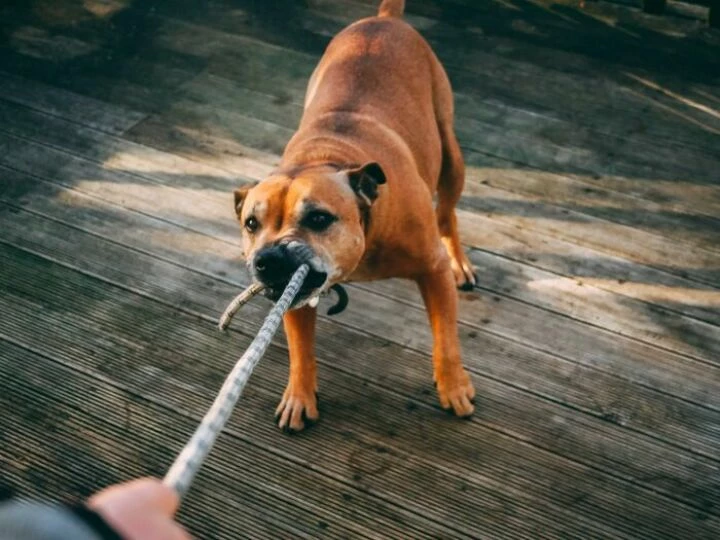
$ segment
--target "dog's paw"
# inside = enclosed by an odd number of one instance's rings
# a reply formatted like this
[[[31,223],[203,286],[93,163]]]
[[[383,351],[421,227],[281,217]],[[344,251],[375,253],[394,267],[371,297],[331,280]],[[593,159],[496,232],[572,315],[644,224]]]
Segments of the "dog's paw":
[[[455,376],[436,377],[436,385],[441,407],[446,410],[452,410],[456,416],[463,418],[470,417],[474,411],[474,405],[475,391],[469,376],[465,370],[461,368]]]
[[[293,433],[301,431],[316,422],[319,418],[319,414],[317,404],[317,395],[313,392],[299,392],[289,386],[285,391],[282,399],[275,413],[275,418],[280,428],[289,433]]]
[[[467,256],[463,253],[460,260],[451,257],[451,265],[456,283],[458,289],[465,291],[472,291],[476,283],[476,278],[474,269]]]

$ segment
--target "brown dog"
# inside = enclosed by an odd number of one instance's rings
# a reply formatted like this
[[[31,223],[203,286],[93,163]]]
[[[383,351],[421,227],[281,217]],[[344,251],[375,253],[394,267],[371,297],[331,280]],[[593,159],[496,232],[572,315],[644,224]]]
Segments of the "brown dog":
[[[464,163],[453,129],[453,97],[447,75],[428,44],[413,28],[401,20],[404,0],[383,0],[378,16],[361,20],[344,29],[332,40],[309,82],[301,124],[285,150],[278,170],[256,186],[235,191],[235,211],[245,230],[243,236],[246,256],[253,276],[266,285],[276,299],[300,264],[309,263],[311,270],[293,310],[285,316],[284,324],[289,344],[290,364],[289,382],[277,411],[280,428],[296,431],[318,418],[314,338],[316,310],[307,303],[335,283],[398,277],[416,280],[424,299],[434,337],[433,360],[435,381],[442,407],[464,417],[473,413],[474,388],[462,364],[457,329],[457,286],[471,289],[475,281],[472,268],[460,245],[454,208],[464,185]],[[434,193],[438,196],[436,209],[432,208]]]

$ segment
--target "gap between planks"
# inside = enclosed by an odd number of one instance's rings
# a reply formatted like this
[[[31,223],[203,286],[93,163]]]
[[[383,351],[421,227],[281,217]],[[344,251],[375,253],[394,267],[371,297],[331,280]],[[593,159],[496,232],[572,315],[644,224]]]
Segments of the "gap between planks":
[[[667,315],[663,315],[663,311],[659,308],[655,308],[652,318],[665,317],[661,320],[650,319],[650,325],[646,330],[642,329],[636,332],[626,332],[622,326],[615,325],[612,318],[607,319],[602,326],[585,318],[585,324],[590,323],[609,331],[626,335],[631,338],[646,342],[649,336],[654,344],[699,360],[713,362],[713,355],[707,356],[712,350],[710,346],[713,342],[713,337],[717,332],[713,331],[714,326],[698,320],[691,324],[694,319]],[[214,226],[209,229],[206,227],[196,228],[194,218],[184,223],[177,221],[176,213],[183,205],[187,198],[180,190],[169,188],[164,197],[171,197],[174,191],[178,192],[172,213],[160,218],[170,223],[175,223],[188,230],[211,237],[215,237],[232,245],[238,246],[238,241],[228,240],[227,228],[218,229]],[[220,209],[217,204],[213,204],[213,200],[206,198],[208,203],[204,206],[198,206],[198,197],[192,197],[193,211],[199,217],[204,216],[205,220],[208,216],[219,215]],[[129,201],[134,198],[137,202],[138,197],[126,192],[120,192],[116,195],[121,198],[123,206],[128,207]],[[106,184],[97,194],[107,200],[112,193],[110,184]],[[19,147],[9,153],[15,155],[15,160],[20,159],[22,152],[28,150],[29,145],[24,145],[23,149]],[[663,334],[663,328],[672,328],[674,332],[682,332],[682,335],[675,333],[675,337],[666,338]],[[147,204],[144,210],[140,207],[133,207],[151,215],[161,216]],[[557,305],[538,305],[537,299],[531,303],[541,309],[553,309],[557,311]],[[132,176],[148,183],[157,183],[157,181],[138,174]],[[686,345],[682,336],[698,336],[698,339]],[[77,156],[77,158],[90,163],[97,163],[93,160]],[[612,293],[604,292],[605,296],[611,299],[615,298]],[[700,343],[704,343],[701,351],[697,348]],[[58,163],[58,158],[50,160],[54,164]],[[574,314],[571,318],[578,320],[578,314]],[[676,345],[668,348],[668,343],[673,343]],[[41,142],[37,149],[45,146]],[[572,280],[567,280],[568,284],[573,284]],[[6,139],[4,147],[10,142]],[[590,289],[589,287],[584,287],[584,291]],[[571,291],[565,291],[566,296]],[[558,297],[563,298],[563,292]],[[588,293],[582,292],[581,296]],[[75,154],[67,154],[71,156]]]
[[[121,325],[121,321],[116,316],[120,314],[116,312],[111,312],[112,318],[107,320],[110,327],[119,330],[127,325],[128,328],[133,328],[137,325],[133,322],[136,318],[133,316],[125,323]],[[62,280],[62,287],[58,287],[59,283],[53,284],[52,290],[55,294],[64,295],[64,291],[62,289],[72,285],[71,282],[78,278],[68,279],[71,276],[68,276]],[[153,320],[158,320],[161,324],[165,324],[162,321],[167,321],[168,317],[153,317]],[[202,348],[204,356],[210,351],[205,344]],[[180,335],[175,332],[174,337],[171,338],[174,342],[180,339]],[[175,319],[172,323],[172,325],[176,328],[181,321]],[[54,328],[53,324],[44,324],[42,328]],[[147,329],[153,335],[158,335],[157,331],[153,329]],[[66,320],[70,314],[66,312],[62,317]],[[190,325],[194,328],[197,326],[192,323]],[[193,337],[192,340],[197,340],[197,337]],[[208,333],[213,329],[207,329]],[[22,310],[18,310],[19,314]],[[171,323],[165,323],[170,325]],[[140,336],[136,336],[136,339]],[[68,272],[66,271],[62,273]]]
[[[219,245],[217,250],[208,252],[205,257],[211,256],[211,253],[213,253],[212,257],[215,258],[220,257],[213,265],[213,271],[222,273],[226,274],[229,272],[231,273],[240,271],[242,273],[242,269],[237,267],[232,261],[227,261],[226,249],[226,248],[221,247]],[[577,339],[574,337],[570,338],[570,336],[577,336],[579,331],[581,331],[579,335],[584,337],[580,340],[587,344],[587,339],[591,343],[595,340],[593,339],[599,335],[595,330],[586,332],[582,331],[583,325],[578,326],[569,334],[565,337],[567,338],[562,341]],[[603,357],[603,360],[600,364],[605,363],[604,357],[608,354],[612,355],[615,353],[611,353],[612,348],[609,349],[605,346],[601,345],[602,341],[597,342],[593,349],[597,348],[598,352],[601,351],[606,350],[605,354],[600,353],[600,356],[596,356],[599,361]],[[203,252],[204,251],[211,247],[213,243],[212,237],[204,236],[198,238],[199,242],[201,240]],[[124,226],[120,224],[118,227],[112,228],[106,228],[106,233],[116,234],[122,231]],[[367,309],[373,311],[373,305],[376,305],[380,297],[374,296],[372,301],[368,299],[369,304],[367,305]],[[525,338],[523,337],[518,344],[523,346],[527,348],[528,346],[532,349],[537,349],[539,345],[535,344],[525,344],[524,342]],[[624,355],[630,354],[630,352],[634,346],[632,342],[628,342],[625,346]],[[65,187],[59,186],[53,189],[59,189],[61,193],[65,193],[68,195],[72,194],[73,190],[69,190]],[[426,344],[427,339],[423,340],[417,341],[417,338],[414,339],[416,346],[419,345],[423,348]],[[686,376],[690,374],[688,370],[692,367],[690,364],[686,364],[683,368],[683,372]],[[580,349],[573,349],[583,357],[587,357],[587,352],[580,353]],[[657,365],[657,359],[656,359],[643,370],[646,371],[654,364]],[[122,205],[118,205],[115,203],[111,203],[112,205],[122,209],[125,211],[128,210]],[[189,260],[193,260],[194,256],[190,253],[184,256]],[[517,342],[519,338],[512,338],[512,333],[511,333],[509,341],[513,342]],[[64,196],[65,204],[70,203],[71,199],[67,199],[67,196]],[[175,251],[171,252],[173,257],[176,257],[180,252]],[[160,222],[164,223],[163,228],[167,228],[167,226],[171,224],[165,221]],[[33,199],[29,202],[41,202],[43,199]],[[103,221],[106,221],[110,217],[106,212]],[[648,357],[657,358],[657,352],[648,356]],[[572,360],[576,360],[573,354],[570,354],[568,358]],[[597,364],[597,360],[593,360],[590,362],[594,365]],[[493,335],[493,333],[484,332],[489,337]],[[507,322],[507,328],[511,328],[512,324]],[[569,353],[570,353],[570,349],[564,353],[565,357]],[[521,308],[521,311],[525,312],[528,308]],[[558,354],[559,351],[553,350],[553,354]],[[674,362],[677,362],[680,358],[674,357],[675,358]],[[85,205],[78,200],[78,203],[80,203],[81,207]],[[356,302],[363,298],[365,297],[356,298]],[[705,371],[704,379],[707,377],[707,372]],[[223,262],[218,266],[219,261],[225,261],[227,262]],[[612,343],[616,342],[616,338],[613,338]],[[707,402],[705,400],[701,400],[701,403]],[[620,368],[619,364],[614,369]],[[65,212],[68,216],[72,216],[73,214],[68,214]],[[543,339],[541,336],[540,340],[541,344]],[[561,348],[565,347],[564,342]],[[53,185],[52,181],[48,185]],[[43,183],[47,183],[47,181],[42,181]],[[552,325],[556,326],[557,322]],[[147,224],[143,226],[147,228]],[[672,357],[668,357],[668,361]],[[461,309],[463,305],[461,302]],[[145,215],[149,218],[152,217]],[[102,196],[101,198],[98,200],[102,200]],[[189,244],[188,247],[192,247]],[[657,382],[660,380],[656,380],[656,384]],[[360,325],[362,328],[363,324]],[[608,340],[608,345],[610,342]],[[524,333],[519,334],[523,335]],[[27,204],[27,200],[25,204]],[[132,210],[129,212],[133,212]],[[183,248],[179,248],[182,250]],[[503,312],[499,312],[502,314]],[[636,375],[633,379],[635,379]]]
[[[192,286],[188,286],[190,287],[185,287],[185,289],[189,288],[192,289]],[[366,348],[362,349],[366,351]],[[346,339],[345,341],[347,341]],[[172,303],[171,304],[172,306]]]

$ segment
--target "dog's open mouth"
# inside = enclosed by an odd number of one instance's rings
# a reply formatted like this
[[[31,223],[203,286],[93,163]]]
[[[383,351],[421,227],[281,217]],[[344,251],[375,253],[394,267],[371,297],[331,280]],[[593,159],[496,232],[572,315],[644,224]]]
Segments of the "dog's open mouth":
[[[293,302],[291,307],[295,307],[312,297],[320,294],[327,282],[328,277],[327,273],[311,269],[303,283],[303,284]],[[284,290],[287,285],[287,281],[280,283],[266,283],[265,296],[275,303],[281,297]]]

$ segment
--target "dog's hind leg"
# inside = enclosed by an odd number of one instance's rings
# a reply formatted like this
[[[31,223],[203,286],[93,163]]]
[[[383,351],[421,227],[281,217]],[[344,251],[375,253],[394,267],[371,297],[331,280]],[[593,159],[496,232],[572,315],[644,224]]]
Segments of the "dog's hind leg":
[[[475,286],[476,279],[473,268],[463,249],[460,241],[455,207],[461,196],[465,180],[465,166],[461,150],[454,131],[453,122],[454,108],[452,90],[446,74],[439,62],[434,58],[433,91],[434,108],[442,146],[442,165],[437,190],[438,201],[436,211],[437,220],[442,240],[450,256],[451,264],[457,287],[463,290],[470,290]]]
[[[471,290],[476,282],[474,270],[460,242],[455,206],[460,198],[464,183],[464,165],[458,144],[451,126],[446,126],[441,129],[443,141],[443,158],[441,174],[438,186],[438,201],[436,211],[437,219],[442,241],[450,256],[451,264],[457,287],[463,290]]]
[[[470,290],[474,287],[476,280],[473,268],[462,247],[459,236],[455,206],[460,198],[464,186],[465,174],[464,163],[460,148],[454,133],[451,119],[440,124],[440,130],[442,141],[442,166],[437,191],[438,200],[436,211],[437,220],[442,240],[450,256],[451,264],[457,287],[463,290]]]

